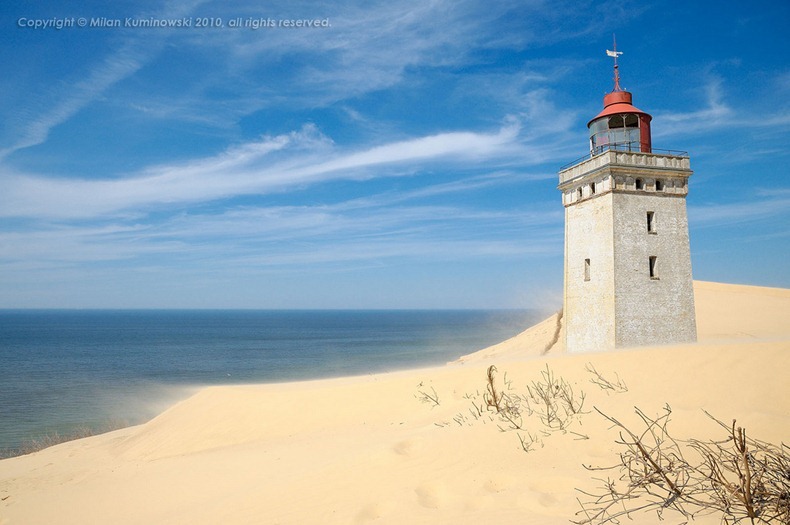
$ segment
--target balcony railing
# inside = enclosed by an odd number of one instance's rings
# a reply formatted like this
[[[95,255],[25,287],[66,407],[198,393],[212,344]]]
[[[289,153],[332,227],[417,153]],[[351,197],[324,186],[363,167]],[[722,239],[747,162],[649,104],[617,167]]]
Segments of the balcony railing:
[[[630,143],[618,143],[610,144],[598,147],[592,152],[570,162],[562,166],[559,171],[562,171],[588,159],[592,158],[607,151],[621,151],[639,153],[642,151],[638,143],[628,142]],[[663,155],[682,157],[689,157],[688,152],[679,150],[675,150],[652,148],[649,153]]]

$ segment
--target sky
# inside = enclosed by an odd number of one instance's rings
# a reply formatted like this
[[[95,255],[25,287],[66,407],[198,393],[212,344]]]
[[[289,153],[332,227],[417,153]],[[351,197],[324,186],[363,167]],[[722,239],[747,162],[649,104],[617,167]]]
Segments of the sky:
[[[602,109],[602,96],[612,89],[612,60],[606,54],[616,33],[622,86],[633,93],[635,106],[653,115],[653,146],[689,152],[693,174],[687,199],[694,279],[790,288],[790,3],[778,1],[731,2],[391,0],[381,1],[83,1],[39,0],[2,3],[0,22],[0,308],[560,308],[562,300],[564,212],[556,185],[559,168],[588,152],[587,122]],[[141,27],[152,21],[180,26]]]

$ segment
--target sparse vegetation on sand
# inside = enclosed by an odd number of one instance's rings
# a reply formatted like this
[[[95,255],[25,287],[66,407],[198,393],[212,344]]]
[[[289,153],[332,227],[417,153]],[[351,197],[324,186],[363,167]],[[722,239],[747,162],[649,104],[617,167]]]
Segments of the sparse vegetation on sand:
[[[673,511],[688,519],[698,516],[719,513],[724,524],[751,523],[790,524],[790,448],[786,445],[777,446],[747,437],[746,430],[735,423],[728,425],[710,415],[726,432],[722,440],[678,439],[672,437],[667,428],[671,412],[667,405],[662,414],[652,419],[637,407],[636,412],[645,426],[638,434],[616,419],[599,411],[620,432],[616,443],[621,447],[618,463],[607,467],[585,467],[594,472],[612,472],[614,476],[599,479],[603,484],[597,492],[582,492],[580,519],[577,524],[620,523],[621,518],[632,518],[636,512],[654,510],[661,519],[666,511]]]
[[[599,484],[597,489],[578,491],[582,494],[577,500],[581,508],[573,522],[579,525],[618,524],[652,511],[662,520],[674,513],[686,520],[712,515],[720,518],[723,524],[790,524],[790,447],[784,444],[778,446],[751,438],[734,420],[729,425],[704,412],[725,431],[718,439],[677,439],[668,429],[672,409],[667,404],[658,416],[652,417],[636,407],[640,427],[637,431],[596,407],[595,411],[617,430],[617,461],[607,466],[583,465],[590,472],[605,473],[605,477],[593,477]],[[591,439],[580,431],[581,417],[591,412],[583,410],[587,395],[547,367],[520,392],[504,373],[500,381],[496,366],[492,365],[486,370],[485,392],[464,395],[473,404],[467,413],[458,413],[452,420],[461,427],[480,421],[496,422],[501,432],[515,431],[522,449],[527,453],[544,446],[543,440],[555,433],[570,434],[576,439]],[[589,362],[584,369],[591,375],[590,381],[608,394],[622,394],[629,390],[618,374],[602,374]],[[435,390],[421,392],[423,401],[439,400]]]
[[[460,426],[469,425],[477,421],[496,421],[501,432],[516,431],[522,449],[526,452],[531,452],[537,446],[543,446],[542,438],[550,435],[554,432],[571,433],[578,439],[588,439],[587,435],[573,430],[573,425],[585,413],[583,409],[586,396],[583,391],[576,392],[571,384],[562,377],[557,377],[548,365],[541,373],[540,379],[534,380],[519,392],[513,385],[513,381],[508,379],[507,374],[503,374],[501,383],[497,378],[498,369],[492,364],[486,371],[486,386],[482,396],[479,390],[473,394],[467,393],[464,397],[472,403],[467,413],[458,413],[452,420]],[[529,418],[533,418],[530,431],[528,427]],[[445,426],[451,423],[441,423],[437,426]],[[420,398],[427,403],[424,394]]]
[[[425,387],[422,381],[417,387],[417,392],[415,396],[417,399],[424,403],[430,404],[432,407],[439,406],[440,402],[438,395],[434,387],[431,387],[429,391],[427,387]]]
[[[592,363],[588,363],[585,367],[585,370],[594,376],[590,380],[590,382],[598,386],[608,394],[611,393],[623,393],[628,391],[626,383],[621,379],[617,373],[615,373],[615,379],[611,380],[605,377],[596,369]]]

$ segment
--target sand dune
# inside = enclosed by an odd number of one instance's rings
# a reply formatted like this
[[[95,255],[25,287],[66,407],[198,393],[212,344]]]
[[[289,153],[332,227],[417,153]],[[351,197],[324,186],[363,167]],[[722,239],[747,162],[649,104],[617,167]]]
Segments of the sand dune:
[[[790,436],[790,390],[786,378],[790,363],[790,290],[695,282],[699,344],[635,349],[579,356],[564,354],[558,345],[540,356],[555,333],[556,319],[551,318],[511,340],[468,356],[449,366],[358,377],[285,384],[215,387],[204,389],[143,425],[68,443],[27,456],[0,461],[0,525],[112,523],[202,524],[305,523],[509,523],[566,524],[578,509],[576,489],[596,486],[582,464],[605,465],[615,461],[615,433],[604,419],[591,410],[593,406],[630,424],[636,423],[633,406],[656,415],[667,402],[673,409],[671,428],[678,437],[722,437],[721,429],[701,412],[702,407],[726,422],[735,418],[754,437],[777,443]],[[489,413],[475,415],[485,389],[486,368],[492,363],[498,367],[497,381],[508,380],[512,392],[521,392],[548,367],[571,384],[578,396],[584,391],[586,413],[573,420],[567,432],[540,433],[541,423],[534,417],[524,419],[524,430],[510,430]],[[592,384],[587,362],[609,378],[620,377],[627,385],[627,393],[609,393]],[[538,438],[527,453],[519,440],[532,435]],[[654,515],[636,515],[639,523],[658,523]],[[694,523],[719,523],[715,516]],[[427,401],[425,394],[438,397],[438,405]]]
[[[790,290],[774,288],[725,284],[694,281],[698,338],[699,343],[735,341],[778,340],[790,338]],[[462,357],[452,363],[460,364],[497,359],[512,360],[551,354],[555,355],[564,353],[564,331],[558,318],[559,314],[554,314],[546,320],[503,342]]]

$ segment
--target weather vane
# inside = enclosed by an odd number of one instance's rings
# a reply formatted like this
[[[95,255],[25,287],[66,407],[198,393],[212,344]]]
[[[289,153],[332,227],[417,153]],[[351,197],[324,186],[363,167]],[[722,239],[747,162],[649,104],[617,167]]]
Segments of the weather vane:
[[[618,56],[624,54],[617,51],[616,42],[616,37],[613,33],[613,51],[606,49],[607,56],[614,58],[614,79],[615,85],[613,91],[622,91],[619,82],[619,73],[617,61]]]

